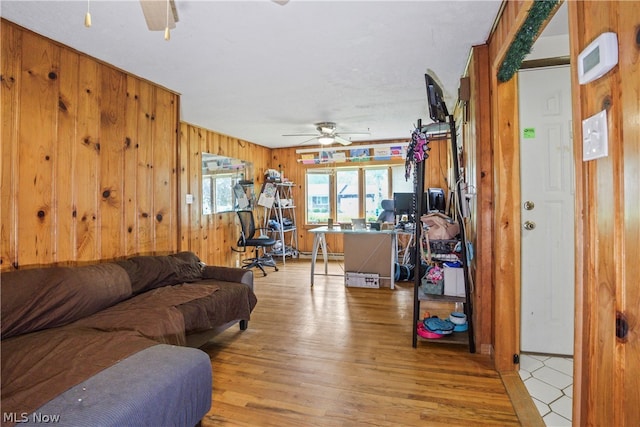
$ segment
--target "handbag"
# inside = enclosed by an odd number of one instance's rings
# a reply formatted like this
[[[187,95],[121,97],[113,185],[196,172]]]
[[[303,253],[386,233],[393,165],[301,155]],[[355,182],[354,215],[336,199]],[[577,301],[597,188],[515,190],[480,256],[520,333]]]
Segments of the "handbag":
[[[429,213],[431,214],[422,215],[420,219],[422,223],[428,227],[427,232],[429,239],[434,240],[448,240],[452,239],[459,234],[460,230],[458,223],[452,221],[450,218],[443,214],[439,213]]]

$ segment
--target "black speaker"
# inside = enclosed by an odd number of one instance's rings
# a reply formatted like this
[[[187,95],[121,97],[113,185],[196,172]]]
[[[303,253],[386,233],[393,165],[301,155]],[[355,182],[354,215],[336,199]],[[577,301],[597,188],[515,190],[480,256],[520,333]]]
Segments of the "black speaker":
[[[470,100],[470,78],[468,77],[463,77],[460,79],[460,83],[458,96],[460,101],[467,102]]]

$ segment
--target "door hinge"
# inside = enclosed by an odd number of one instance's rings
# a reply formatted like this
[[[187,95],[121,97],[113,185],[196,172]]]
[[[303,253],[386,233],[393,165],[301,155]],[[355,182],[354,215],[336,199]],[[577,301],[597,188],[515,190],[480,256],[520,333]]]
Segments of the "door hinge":
[[[513,362],[514,364],[518,364],[520,363],[520,359],[519,354],[514,354],[513,357]]]

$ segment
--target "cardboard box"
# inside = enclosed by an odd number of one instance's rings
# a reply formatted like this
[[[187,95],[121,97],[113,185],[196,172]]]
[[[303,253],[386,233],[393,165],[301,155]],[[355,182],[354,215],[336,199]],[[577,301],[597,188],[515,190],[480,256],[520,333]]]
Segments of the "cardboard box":
[[[449,267],[445,265],[444,268],[444,295],[460,297],[465,297],[464,268],[457,268]]]

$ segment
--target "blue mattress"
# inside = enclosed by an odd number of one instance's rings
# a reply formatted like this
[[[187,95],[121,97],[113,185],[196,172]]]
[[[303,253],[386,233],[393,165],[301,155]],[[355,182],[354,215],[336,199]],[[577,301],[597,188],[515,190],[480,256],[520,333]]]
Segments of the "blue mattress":
[[[33,426],[54,422],[59,425],[70,426],[192,426],[196,425],[210,409],[212,394],[212,376],[211,363],[207,354],[198,349],[160,344],[145,349],[100,372],[86,381],[68,390],[27,416],[23,413],[20,425]]]

